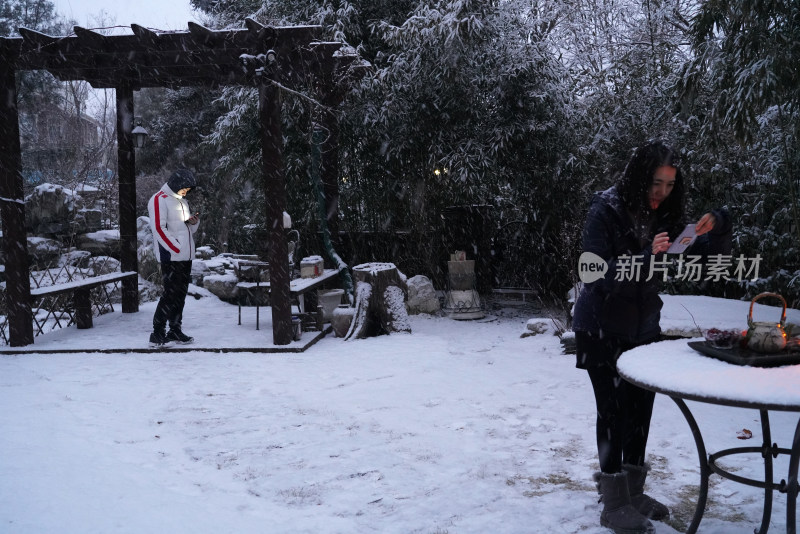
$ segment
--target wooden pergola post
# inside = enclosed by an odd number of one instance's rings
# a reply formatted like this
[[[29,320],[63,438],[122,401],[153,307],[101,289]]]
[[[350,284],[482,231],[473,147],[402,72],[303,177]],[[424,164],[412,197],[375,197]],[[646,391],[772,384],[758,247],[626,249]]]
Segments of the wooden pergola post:
[[[120,251],[121,272],[138,271],[136,213],[135,153],[132,132],[134,116],[134,104],[132,87],[126,83],[116,88],[116,122],[118,153]],[[129,313],[138,312],[139,303],[138,284],[138,278],[127,278],[122,280],[122,313]]]
[[[23,185],[15,69],[15,62],[3,45],[0,49],[0,211],[2,219],[3,243],[6,272],[6,303],[9,331],[9,345],[14,346],[23,346],[33,343],[33,329],[26,230],[24,226],[25,218],[24,192]]]
[[[283,167],[282,152],[281,101],[279,89],[267,78],[259,84],[259,114],[262,151],[263,185],[266,208],[266,220],[268,235],[268,260],[270,268],[270,301],[272,309],[273,331],[273,344],[278,345],[286,345],[292,341],[290,280],[288,257],[288,246],[284,233],[283,216],[287,203],[286,184]]]

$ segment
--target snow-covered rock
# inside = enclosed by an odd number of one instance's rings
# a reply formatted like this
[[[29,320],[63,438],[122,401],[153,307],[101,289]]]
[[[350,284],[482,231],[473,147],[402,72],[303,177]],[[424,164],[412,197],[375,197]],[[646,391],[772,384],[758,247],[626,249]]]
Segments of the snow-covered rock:
[[[237,262],[228,255],[219,255],[209,260],[204,260],[206,266],[212,271],[218,274],[224,274],[228,272],[233,272],[237,266]]]
[[[155,256],[152,232],[150,228],[149,217],[145,216],[137,217],[137,251],[138,267],[140,276],[145,279],[155,283],[160,284],[160,272],[158,260]]]
[[[73,232],[77,234],[99,231],[102,226],[102,212],[97,209],[79,209],[71,223]]]
[[[206,246],[197,247],[196,252],[196,256],[201,259],[206,260],[211,259],[214,255],[214,251],[211,246],[205,245]]]
[[[214,273],[206,264],[204,260],[192,260],[191,276],[192,282],[201,288],[203,285],[203,281],[205,277]]]
[[[221,299],[230,300],[236,298],[238,294],[236,285],[238,280],[234,273],[227,273],[225,274],[211,274],[203,278],[203,287]]]
[[[100,231],[83,234],[77,236],[77,247],[82,250],[87,250],[95,256],[108,256],[119,257],[120,253],[120,237],[119,230],[104,230]]]
[[[60,256],[63,251],[62,245],[57,241],[49,238],[32,236],[34,237],[27,237],[27,245],[30,265],[42,268],[52,267],[58,263]]]
[[[81,188],[89,192],[88,196],[84,197],[77,191],[55,184],[45,183],[36,187],[31,194],[25,198],[26,210],[26,227],[30,233],[40,235],[51,236],[70,233],[81,234],[100,230],[102,223],[102,211],[91,206],[95,203],[98,193],[96,188]]]
[[[408,299],[406,304],[408,309],[408,313],[413,315],[421,313],[432,314],[436,314],[440,312],[440,303],[431,280],[427,277],[423,275],[417,275],[407,279],[408,295]]]
[[[528,320],[526,325],[526,329],[534,335],[539,334],[543,334],[554,331],[552,319],[547,318],[533,318]]]
[[[148,302],[158,300],[163,292],[163,287],[145,279],[140,275],[138,279],[138,288],[140,303]]]
[[[84,266],[91,269],[93,276],[97,276],[120,271],[121,269],[120,261],[110,256],[94,256],[87,259]]]
[[[30,233],[40,235],[53,235],[67,233],[70,228],[70,223],[73,219],[80,196],[73,191],[60,185],[45,183],[36,187],[31,194],[25,198],[25,225]]]
[[[58,265],[62,266],[66,265],[74,267],[85,267],[88,260],[91,256],[90,252],[73,248],[71,248],[59,258]]]

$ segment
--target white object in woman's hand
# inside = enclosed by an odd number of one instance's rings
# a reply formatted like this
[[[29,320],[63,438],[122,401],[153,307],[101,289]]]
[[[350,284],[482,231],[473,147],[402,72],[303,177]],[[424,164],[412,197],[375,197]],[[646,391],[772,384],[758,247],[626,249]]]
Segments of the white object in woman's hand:
[[[658,254],[664,252],[669,248],[671,244],[669,240],[669,236],[667,232],[663,232],[656,235],[653,240],[652,245],[652,254]]]

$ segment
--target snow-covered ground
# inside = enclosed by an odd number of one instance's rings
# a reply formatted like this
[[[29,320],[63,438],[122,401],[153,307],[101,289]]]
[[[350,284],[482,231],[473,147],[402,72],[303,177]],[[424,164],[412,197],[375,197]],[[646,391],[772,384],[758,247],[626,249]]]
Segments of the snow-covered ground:
[[[0,355],[0,532],[7,533],[460,533],[606,533],[599,525],[600,507],[591,477],[598,467],[594,442],[594,404],[588,379],[551,333],[522,337],[531,314],[507,308],[493,311],[494,318],[465,322],[427,316],[411,317],[412,333],[345,342],[329,335],[301,354],[212,353],[32,354]],[[696,449],[685,421],[671,400],[658,395],[650,439],[650,493],[671,506],[672,520],[656,524],[658,534],[681,532],[690,521],[699,478]],[[262,330],[255,332],[253,308],[244,310],[242,327],[237,325],[236,307],[208,297],[187,302],[185,330],[196,337],[198,346],[248,347],[270,334],[269,314],[262,309]],[[138,314],[113,314],[97,318],[93,330],[56,332],[36,339],[37,348],[145,347],[154,303],[147,303]],[[764,491],[713,477],[701,534],[750,534],[760,522]],[[711,450],[762,443],[757,411],[690,403]],[[664,328],[691,329],[694,322],[683,307],[689,308],[702,327],[744,328],[749,303],[697,297],[668,297],[664,312]],[[797,414],[773,413],[773,440],[784,446],[791,441]],[[744,476],[759,477],[760,455],[722,462]],[[785,532],[785,495],[776,494],[770,534]],[[786,478],[786,462],[779,456],[776,479]],[[753,432],[748,443],[738,439],[744,428]],[[800,323],[800,313],[792,309],[788,320]]]

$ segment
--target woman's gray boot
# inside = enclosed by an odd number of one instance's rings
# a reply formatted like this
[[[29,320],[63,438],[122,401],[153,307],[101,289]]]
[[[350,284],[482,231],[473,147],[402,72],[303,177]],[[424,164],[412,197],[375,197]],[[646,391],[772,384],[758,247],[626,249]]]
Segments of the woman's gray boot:
[[[648,518],[659,521],[664,520],[669,518],[669,511],[667,507],[643,492],[646,477],[649,470],[649,465],[637,466],[626,464],[622,465],[623,472],[627,473],[628,479],[628,487],[632,506],[638,510],[641,514]]]
[[[655,531],[652,523],[632,506],[629,493],[627,476],[625,472],[610,474],[600,472],[595,474],[595,480],[604,506],[600,520],[601,525],[610,529],[616,534],[653,534]]]

